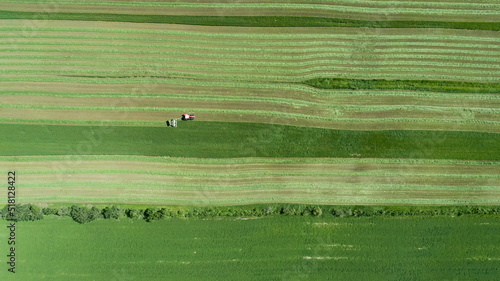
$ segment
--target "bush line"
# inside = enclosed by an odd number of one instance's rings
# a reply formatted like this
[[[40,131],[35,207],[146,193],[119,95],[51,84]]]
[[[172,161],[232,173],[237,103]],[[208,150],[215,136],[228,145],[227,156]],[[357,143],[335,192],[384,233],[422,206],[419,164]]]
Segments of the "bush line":
[[[3,220],[32,221],[40,220],[49,215],[55,215],[61,217],[67,216],[81,224],[101,219],[119,219],[123,218],[142,219],[148,222],[172,218],[189,219],[199,219],[224,217],[243,218],[252,217],[257,218],[269,216],[332,216],[342,218],[377,217],[451,217],[467,215],[472,216],[491,216],[500,217],[500,206],[472,206],[468,205],[462,206],[342,206],[279,203],[275,204],[242,205],[236,206],[214,206],[198,207],[190,206],[168,207],[149,207],[144,209],[131,207],[123,208],[115,205],[102,207],[77,205],[57,207],[49,207],[41,208],[32,204],[18,205],[12,218],[6,204],[0,213]]]
[[[155,23],[176,24],[218,26],[270,27],[357,27],[380,28],[434,28],[457,29],[482,30],[487,30],[500,31],[500,22],[456,22],[434,21],[378,21],[317,17],[293,16],[199,16],[177,15],[143,15],[121,14],[93,13],[50,13],[30,12],[10,11],[2,10],[0,13],[0,19],[25,19],[42,18],[46,20],[64,20],[87,21],[127,22],[142,23]]]

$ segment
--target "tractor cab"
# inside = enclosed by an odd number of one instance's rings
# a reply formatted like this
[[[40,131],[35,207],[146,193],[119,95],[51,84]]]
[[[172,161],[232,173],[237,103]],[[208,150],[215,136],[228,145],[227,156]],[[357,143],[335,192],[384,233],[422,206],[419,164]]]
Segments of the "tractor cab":
[[[184,114],[181,116],[181,120],[194,120],[195,116],[191,114]]]

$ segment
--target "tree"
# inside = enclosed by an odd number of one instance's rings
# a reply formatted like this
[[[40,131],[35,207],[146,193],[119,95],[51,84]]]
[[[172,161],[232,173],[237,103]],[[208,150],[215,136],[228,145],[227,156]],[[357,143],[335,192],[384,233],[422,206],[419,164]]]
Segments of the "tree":
[[[150,221],[154,220],[154,214],[156,213],[156,209],[154,208],[147,208],[144,212],[144,219],[148,222],[152,222]]]
[[[70,215],[73,219],[75,221],[81,224],[85,223],[90,221],[89,216],[90,210],[86,207],[79,206],[81,207],[74,205],[70,207]]]
[[[92,206],[92,207],[89,211],[89,221],[91,221],[102,218],[102,211],[98,208],[96,206]]]
[[[57,209],[53,208],[45,207],[47,208],[43,208],[42,211],[43,215],[56,215],[58,211]]]
[[[111,208],[107,206],[102,210],[102,214],[105,219],[118,219],[120,218],[122,214],[122,210],[113,205]]]
[[[322,215],[322,211],[321,207],[317,206],[315,206],[310,210],[312,211],[310,211],[313,216],[320,216]]]

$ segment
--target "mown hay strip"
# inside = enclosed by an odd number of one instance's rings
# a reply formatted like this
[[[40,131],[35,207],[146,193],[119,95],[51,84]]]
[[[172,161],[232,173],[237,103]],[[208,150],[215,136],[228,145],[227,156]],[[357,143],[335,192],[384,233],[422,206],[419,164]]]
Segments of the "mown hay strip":
[[[213,165],[242,164],[332,164],[402,164],[429,165],[462,165],[485,166],[500,166],[500,161],[485,161],[463,160],[425,159],[407,159],[369,158],[261,158],[257,157],[247,158],[202,158],[147,156],[127,155],[69,155],[63,156],[53,155],[40,155],[38,156],[0,156],[0,161],[12,162],[51,161],[63,161],[62,164],[83,161],[133,161],[159,163],[189,164],[209,164]]]
[[[310,171],[302,172],[280,171],[238,172],[199,172],[161,171],[148,171],[136,169],[132,170],[118,169],[80,169],[76,170],[70,169],[68,170],[61,169],[57,170],[23,170],[23,175],[31,175],[68,174],[74,175],[81,174],[97,174],[101,175],[108,174],[119,174],[142,175],[180,177],[187,179],[207,178],[220,179],[218,178],[231,179],[255,179],[268,177],[280,177],[280,180],[286,181],[288,177],[296,178],[303,177],[352,177],[395,178],[395,180],[403,182],[405,178],[437,178],[460,179],[500,179],[500,174],[472,174],[436,173],[422,173],[415,169],[415,171],[403,172],[397,170],[384,172],[379,171],[375,172],[314,172]],[[294,181],[300,179],[288,179]],[[500,181],[496,184],[500,185]]]

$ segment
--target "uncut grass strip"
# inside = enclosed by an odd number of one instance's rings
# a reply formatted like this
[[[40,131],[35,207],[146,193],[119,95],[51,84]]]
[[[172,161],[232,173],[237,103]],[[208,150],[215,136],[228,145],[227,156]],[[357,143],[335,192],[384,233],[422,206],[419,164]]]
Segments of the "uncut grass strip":
[[[355,155],[372,158],[423,158],[485,160],[498,160],[497,150],[499,145],[497,133],[464,132],[456,131],[380,130],[376,131],[336,130],[305,127],[250,123],[212,122],[198,122],[186,123],[185,127],[170,131],[162,121],[161,127],[133,126],[117,126],[91,151],[82,154],[76,151],[76,143],[84,139],[88,139],[88,133],[102,131],[102,126],[50,126],[15,124],[0,124],[1,129],[5,133],[0,139],[4,143],[9,144],[9,149],[4,146],[1,155],[30,155],[57,154],[61,155],[102,154],[128,154],[158,156],[185,156],[203,158],[272,157],[344,157],[351,158]],[[184,140],[187,135],[191,140],[192,146],[198,146],[205,149],[191,150],[185,146]],[[166,131],[172,138],[165,142]],[[225,133],[239,138],[225,138]],[[219,130],[222,134],[213,135],[214,130]],[[191,138],[193,131],[197,133],[197,138]],[[346,141],[350,142],[351,146],[345,146]]]
[[[331,89],[390,89],[413,90],[429,90],[431,91],[436,89],[453,91],[456,92],[461,90],[466,92],[483,91],[488,91],[494,93],[500,92],[500,83],[478,83],[458,81],[441,81],[396,80],[388,80],[376,79],[370,80],[358,79],[324,78],[318,78],[309,80],[303,82],[304,84],[318,88]]]
[[[466,111],[477,113],[489,113],[496,114],[500,113],[500,109],[494,108],[487,108],[483,107],[479,108],[469,107],[458,107],[436,106],[408,105],[365,105],[367,106],[359,105],[341,105],[333,108],[340,110],[356,111],[360,112],[383,111],[395,110],[408,111],[412,110],[421,111],[427,111],[450,112],[457,112],[462,113]]]
[[[133,121],[129,120],[115,121],[106,120],[102,121],[80,120],[72,120],[50,119],[27,119],[5,118],[0,118],[0,123],[11,124],[32,124],[55,125],[82,125],[113,126],[165,126],[164,122],[156,121]]]
[[[314,17],[284,16],[196,16],[162,15],[142,15],[95,13],[58,13],[42,13],[45,20],[97,21],[118,22],[153,23],[181,24],[194,25],[221,26],[269,27],[357,27],[380,28],[435,28],[456,29],[485,30],[500,31],[500,23],[494,22],[455,22],[433,21],[377,21]],[[28,12],[8,11],[4,10],[0,12],[0,19],[29,19],[40,16],[40,12]],[[355,11],[360,8],[354,7]],[[462,10],[460,13],[464,14]]]

